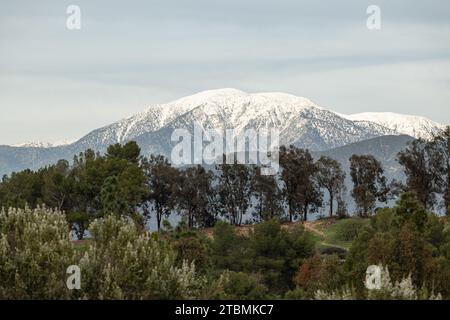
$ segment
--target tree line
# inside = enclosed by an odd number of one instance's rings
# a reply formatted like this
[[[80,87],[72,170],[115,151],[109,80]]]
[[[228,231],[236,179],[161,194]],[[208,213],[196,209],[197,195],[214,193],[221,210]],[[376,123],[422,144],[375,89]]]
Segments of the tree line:
[[[82,239],[91,220],[111,213],[130,217],[144,229],[147,220],[153,217],[159,231],[164,220],[173,214],[179,214],[190,228],[213,227],[218,220],[225,220],[233,225],[277,219],[281,221],[307,220],[309,215],[317,212],[327,204],[329,216],[346,216],[348,210],[346,200],[346,175],[340,163],[330,157],[322,156],[316,162],[309,151],[292,146],[279,148],[280,173],[276,176],[261,175],[259,167],[234,163],[217,165],[214,172],[201,166],[178,168],[171,165],[168,159],[160,155],[142,156],[139,146],[133,141],[122,145],[116,144],[109,147],[104,155],[88,150],[74,157],[72,165],[66,159],[36,171],[26,170],[3,177],[0,186],[0,207],[22,208],[43,205],[63,211],[79,239]],[[398,197],[403,192],[413,192],[426,209],[441,207],[449,214],[450,206],[449,184],[450,180],[450,127],[430,141],[414,140],[398,155],[398,161],[402,166],[406,176],[406,182],[387,181],[382,164],[373,155],[353,155],[350,159],[350,178],[354,187],[349,191],[355,202],[357,214],[362,217],[370,216],[376,208],[377,201],[382,202]]]

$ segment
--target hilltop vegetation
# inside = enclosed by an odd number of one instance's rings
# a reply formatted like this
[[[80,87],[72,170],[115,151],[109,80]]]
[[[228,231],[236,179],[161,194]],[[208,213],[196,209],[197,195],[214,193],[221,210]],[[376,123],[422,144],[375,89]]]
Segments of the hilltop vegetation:
[[[111,145],[104,156],[89,150],[75,157],[72,166],[66,160],[37,171],[27,170],[3,177],[0,187],[0,243],[0,298],[47,299],[83,298],[94,299],[223,299],[251,299],[284,298],[294,299],[353,298],[413,299],[450,298],[450,236],[447,217],[438,217],[434,210],[442,207],[449,213],[450,151],[450,127],[431,141],[415,140],[397,157],[407,176],[407,182],[388,181],[381,163],[371,155],[353,155],[349,160],[353,188],[350,192],[357,205],[357,211],[349,219],[343,195],[348,192],[344,184],[345,175],[338,161],[322,156],[316,162],[308,151],[291,146],[280,148],[280,174],[276,176],[262,176],[258,167],[236,164],[218,164],[215,174],[200,166],[181,169],[173,167],[164,156],[142,157],[136,143]],[[366,289],[363,284],[367,268],[372,265],[379,265],[386,277],[382,288],[376,291]],[[80,290],[69,291],[65,286],[66,267],[77,264],[82,272],[82,286]],[[308,218],[326,205],[330,217],[311,223]],[[395,208],[377,208],[377,203],[398,199]],[[151,233],[145,228],[149,219],[157,220],[158,231]],[[171,226],[166,219],[175,214],[182,216],[180,225]],[[73,231],[80,240],[89,235],[88,242],[72,242],[68,232]],[[324,203],[324,194],[328,194],[329,202]]]
[[[450,231],[443,221],[425,210],[412,194],[404,194],[394,209],[384,209],[369,219],[344,219],[328,225],[325,221],[313,223],[325,236],[319,240],[315,232],[297,223],[285,227],[275,220],[260,223],[242,233],[235,227],[225,222],[217,222],[210,237],[202,231],[183,225],[173,228],[165,222],[162,231],[151,234],[144,230],[133,220],[111,214],[93,221],[89,227],[91,238],[81,245],[72,241],[68,236],[69,225],[61,212],[45,209],[12,209],[0,212],[0,299],[7,299],[268,299],[278,298],[297,299],[349,298],[354,299],[411,299],[450,298]],[[378,290],[367,290],[363,283],[367,267],[374,264],[384,266],[389,272],[389,285]],[[68,290],[66,286],[66,267],[77,264],[81,271],[81,290]],[[348,251],[323,250],[325,245],[333,249],[332,241],[342,241],[348,246]]]

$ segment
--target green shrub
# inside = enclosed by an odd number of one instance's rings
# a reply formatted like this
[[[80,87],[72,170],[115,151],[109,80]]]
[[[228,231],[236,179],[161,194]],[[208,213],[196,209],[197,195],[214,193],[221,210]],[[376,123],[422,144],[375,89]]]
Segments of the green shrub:
[[[33,210],[27,208],[23,209],[16,209],[2,210],[0,214],[0,299],[69,299],[73,293],[67,289],[66,282],[67,276],[66,271],[69,266],[76,264],[75,252],[70,241],[70,231],[64,215],[60,212],[41,208]]]
[[[246,262],[248,259],[247,249],[248,245],[248,239],[237,234],[235,227],[225,222],[219,222],[214,226],[213,239],[210,244],[210,255],[212,263],[215,269],[220,270],[225,270],[242,271]]]
[[[352,241],[357,238],[362,228],[368,224],[368,222],[366,219],[356,218],[348,218],[350,219],[341,220],[331,227],[332,229],[334,226],[335,239],[341,241]]]
[[[81,261],[80,266],[84,277],[82,287],[84,298],[93,299],[196,299],[204,283],[204,279],[197,277],[194,263],[189,264],[185,262],[179,267],[175,267],[176,255],[166,242],[159,241],[146,232],[142,232],[133,222],[126,219],[111,215],[95,221],[88,227],[93,240]]]
[[[247,266],[247,272],[259,273],[263,275],[265,285],[273,289],[276,294],[284,293],[292,284],[292,279],[302,261],[314,254],[315,242],[302,226],[298,226],[292,230],[283,229],[278,221],[274,220],[270,220],[256,225],[250,233],[249,238],[248,257],[251,262]]]
[[[94,299],[193,299],[199,296],[205,281],[196,275],[194,263],[181,262],[177,267],[175,254],[166,242],[159,241],[151,235],[142,231],[131,219],[121,218],[111,215],[91,223],[89,228],[92,238],[82,246],[74,247],[70,237],[70,228],[63,213],[43,208],[32,209],[5,209],[0,212],[0,299],[75,299],[79,298]],[[79,265],[81,273],[81,290],[71,290],[67,289],[67,280],[70,275],[66,273],[68,266]]]
[[[262,282],[260,276],[241,272],[225,271],[221,276],[221,280],[223,283],[223,292],[218,298],[222,299],[233,300],[262,300],[268,298],[268,289]]]
[[[314,294],[317,290],[324,290],[328,292],[338,289],[344,285],[346,280],[341,260],[336,255],[324,256],[315,255],[315,256],[305,260],[301,265],[293,280],[299,290],[297,290],[297,294],[301,292],[301,299],[306,297],[313,298]]]
[[[404,193],[394,208],[380,210],[371,220],[370,227],[364,228],[352,244],[345,263],[345,268],[352,277],[352,284],[361,293],[363,277],[368,266],[381,264],[389,268],[390,277],[394,283],[409,278],[418,296],[424,296],[417,288],[431,294],[440,294],[445,299],[450,298],[450,261],[446,253],[449,240],[442,221],[433,214],[427,212],[423,206],[412,193]]]

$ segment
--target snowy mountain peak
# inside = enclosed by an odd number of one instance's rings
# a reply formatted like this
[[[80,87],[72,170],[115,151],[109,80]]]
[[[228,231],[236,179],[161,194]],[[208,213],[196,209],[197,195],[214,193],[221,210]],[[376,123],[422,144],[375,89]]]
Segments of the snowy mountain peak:
[[[71,140],[62,140],[54,143],[48,142],[36,141],[38,142],[28,142],[11,145],[13,147],[32,148],[51,148],[56,147],[69,145],[77,140]]]
[[[276,128],[280,131],[280,144],[292,144],[313,150],[324,150],[380,136],[404,134],[416,137],[430,138],[445,126],[422,117],[387,113],[376,113],[370,112],[351,115],[344,115],[324,109],[309,99],[285,93],[277,92],[250,93],[231,88],[204,91],[163,104],[156,104],[135,115],[99,129],[93,131],[70,145],[74,153],[90,148],[96,150],[104,150],[108,145],[135,140],[145,144],[144,149],[154,152],[170,145],[170,140],[162,142],[167,134],[178,128],[192,128],[194,123],[203,128],[223,129],[230,128],[241,130],[248,128],[258,129]],[[17,145],[22,147],[49,148],[57,145],[46,143],[28,143]]]
[[[249,93],[233,88],[218,89],[203,91],[190,96],[184,97],[171,102],[165,105],[158,105],[149,107],[147,111],[155,109],[159,109],[164,106],[165,111],[172,113],[174,112],[178,114],[190,111],[198,107],[204,107],[206,112],[210,109],[211,111],[215,111],[218,107],[224,109],[231,105],[235,107],[242,105],[257,105],[261,108],[266,109],[272,109],[276,106],[283,108],[292,110],[297,109],[297,110],[309,107],[319,107],[307,98],[295,96],[290,94],[277,92],[253,93]]]
[[[445,127],[426,118],[392,113],[378,113],[370,112],[351,115],[344,115],[323,108],[306,98],[278,92],[250,93],[230,88],[205,91],[163,104],[156,104],[135,115],[98,129],[94,130],[77,141],[69,144],[31,143],[16,145],[15,150],[0,147],[0,174],[27,168],[38,168],[55,162],[60,159],[70,160],[74,155],[89,149],[104,153],[109,145],[135,140],[141,148],[143,155],[158,154],[170,157],[174,143],[170,137],[175,129],[183,128],[192,131],[194,124],[201,127],[221,130],[231,128],[238,131],[251,128],[256,130],[271,128],[278,129],[280,145],[293,145],[313,151],[325,151],[378,137],[406,134],[411,136],[429,138]]]
[[[256,93],[254,94],[231,88],[204,91],[163,104],[156,104],[135,115],[95,131],[102,133],[96,136],[97,143],[108,143],[123,142],[134,138],[144,133],[159,130],[181,116],[189,112],[218,117],[224,120],[217,124],[221,128],[225,121],[234,128],[240,128],[253,118],[268,116],[275,121],[280,117],[284,118],[292,116],[302,110],[309,108],[322,109],[313,102],[306,98],[278,92]]]
[[[132,140],[140,142],[148,152],[158,152],[170,146],[170,133],[179,128],[191,129],[194,123],[203,128],[220,129],[231,128],[238,131],[249,128],[258,129],[276,128],[280,131],[280,144],[292,144],[313,150],[323,150],[383,135],[396,134],[396,132],[375,123],[370,122],[364,123],[352,121],[333,112],[322,108],[312,101],[306,98],[279,92],[247,93],[238,89],[227,88],[222,89],[203,91],[165,104],[152,105],[142,112],[131,117],[94,131],[75,143],[75,147],[82,150],[89,148],[101,150],[106,146],[117,142],[122,143]]]
[[[389,112],[366,112],[344,116],[348,119],[354,121],[368,121],[373,122],[388,128],[400,134],[404,134],[412,136],[416,138],[430,139],[440,131],[445,129],[445,125],[443,125],[421,116],[407,115]]]
[[[26,143],[22,143],[11,145],[14,147],[33,148],[48,148],[53,147],[53,144],[48,142],[24,142]]]

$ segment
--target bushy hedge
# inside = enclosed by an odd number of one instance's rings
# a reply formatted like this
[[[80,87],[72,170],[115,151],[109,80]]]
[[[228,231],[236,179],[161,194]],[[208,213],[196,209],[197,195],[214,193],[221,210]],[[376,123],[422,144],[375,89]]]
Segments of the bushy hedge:
[[[125,218],[117,218],[113,216],[109,216],[103,219],[94,221],[89,229],[94,239],[81,260],[80,265],[84,273],[85,285],[83,286],[84,298],[93,299],[194,299],[199,295],[203,282],[201,278],[197,278],[194,263],[183,262],[180,268],[175,266],[175,255],[165,242],[159,242],[145,232],[141,232]]]
[[[362,228],[367,225],[367,220],[359,218],[350,218],[343,220],[339,221],[334,227],[335,236],[336,240],[343,241],[352,241],[357,238],[358,235]]]
[[[71,294],[66,285],[66,270],[68,266],[76,264],[75,252],[69,238],[69,227],[62,213],[40,208],[34,210],[26,209],[16,209],[2,210],[0,214],[0,299],[64,299],[69,298]]]
[[[0,214],[0,299],[153,299],[193,299],[198,297],[204,284],[203,278],[197,276],[194,264],[182,263],[180,267],[175,265],[175,255],[168,245],[154,238],[150,234],[143,232],[131,221],[111,215],[93,222],[89,227],[92,237],[88,245],[83,247],[75,246],[71,240],[69,226],[63,213],[45,208],[29,209],[2,210]],[[81,290],[69,290],[66,283],[69,276],[66,272],[70,265],[79,265],[81,272]]]

